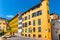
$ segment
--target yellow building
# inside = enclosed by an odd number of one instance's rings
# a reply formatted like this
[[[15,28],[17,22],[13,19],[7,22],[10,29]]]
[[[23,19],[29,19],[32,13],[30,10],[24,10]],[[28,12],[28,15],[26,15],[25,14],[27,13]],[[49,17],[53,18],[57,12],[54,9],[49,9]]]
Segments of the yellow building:
[[[46,38],[48,40],[52,40],[51,37],[51,31],[50,18],[49,9],[49,5],[48,7],[49,1],[47,0],[42,0],[41,3],[42,4],[39,4],[33,7],[22,14],[22,17],[23,21],[22,22],[23,26],[22,31],[23,29],[22,34],[22,36],[34,38],[34,37],[37,38]]]
[[[6,33],[7,27],[7,25],[8,21],[4,18],[0,18],[0,31],[4,30]]]
[[[16,16],[9,21],[9,26],[10,26],[12,31],[12,35],[14,35],[18,33],[18,13]]]

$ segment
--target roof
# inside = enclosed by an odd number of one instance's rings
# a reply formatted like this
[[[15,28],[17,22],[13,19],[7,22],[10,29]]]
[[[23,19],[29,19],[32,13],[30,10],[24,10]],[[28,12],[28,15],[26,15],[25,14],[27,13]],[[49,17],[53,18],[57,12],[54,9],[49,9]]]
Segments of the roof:
[[[18,13],[19,16],[22,16],[23,13]]]
[[[0,17],[1,20],[9,21],[7,19]]]
[[[30,12],[28,11],[35,9],[37,7],[41,6],[41,3],[37,4],[39,5],[36,5],[24,12],[22,14],[23,16],[26,12]]]
[[[49,15],[51,15],[55,14],[58,15],[58,14],[54,12]]]
[[[18,14],[15,16],[10,20],[9,21],[9,22],[13,20],[14,18],[18,16]]]
[[[41,3],[37,4],[39,5],[34,6],[26,11],[20,14],[19,12],[15,17],[10,20],[9,21],[9,22],[15,18],[18,14],[23,15],[27,12],[29,12],[31,10],[35,9],[37,7],[41,6]]]

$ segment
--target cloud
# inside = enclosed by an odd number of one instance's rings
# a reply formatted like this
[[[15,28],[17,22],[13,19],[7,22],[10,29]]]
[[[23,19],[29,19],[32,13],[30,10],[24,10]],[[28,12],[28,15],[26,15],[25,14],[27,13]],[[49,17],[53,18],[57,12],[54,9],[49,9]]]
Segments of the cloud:
[[[7,18],[13,18],[15,16],[13,15],[7,15]]]

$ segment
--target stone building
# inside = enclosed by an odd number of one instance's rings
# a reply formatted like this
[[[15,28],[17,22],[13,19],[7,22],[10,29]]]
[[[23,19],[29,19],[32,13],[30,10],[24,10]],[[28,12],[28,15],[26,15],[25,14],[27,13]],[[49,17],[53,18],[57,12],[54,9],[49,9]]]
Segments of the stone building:
[[[52,40],[60,40],[60,20],[58,15],[54,13],[50,15],[51,24],[52,28]]]
[[[55,40],[60,40],[60,19],[56,20],[52,20],[51,24],[52,22],[52,39]]]

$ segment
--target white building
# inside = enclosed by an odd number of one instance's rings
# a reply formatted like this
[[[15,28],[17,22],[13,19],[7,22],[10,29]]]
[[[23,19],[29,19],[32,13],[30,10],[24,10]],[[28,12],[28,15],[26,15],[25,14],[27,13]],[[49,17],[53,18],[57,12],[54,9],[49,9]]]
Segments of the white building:
[[[22,13],[19,13],[18,18],[19,19],[18,22],[18,36],[21,36],[22,28]]]

